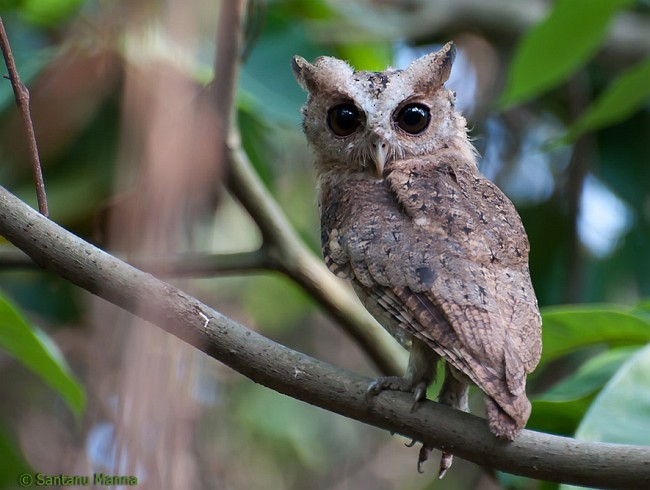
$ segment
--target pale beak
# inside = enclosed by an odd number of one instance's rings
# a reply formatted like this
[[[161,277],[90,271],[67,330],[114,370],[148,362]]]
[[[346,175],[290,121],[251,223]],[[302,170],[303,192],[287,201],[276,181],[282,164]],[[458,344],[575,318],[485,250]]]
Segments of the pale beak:
[[[387,144],[379,139],[376,143],[373,143],[373,157],[375,164],[378,178],[380,178],[383,176],[383,172],[387,157]]]

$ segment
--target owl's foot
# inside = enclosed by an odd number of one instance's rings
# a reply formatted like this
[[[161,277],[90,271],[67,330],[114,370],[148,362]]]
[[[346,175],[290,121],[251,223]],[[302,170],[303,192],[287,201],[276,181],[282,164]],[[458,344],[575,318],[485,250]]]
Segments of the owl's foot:
[[[453,462],[453,455],[450,453],[443,452],[441,457],[439,473],[438,474],[438,478],[441,479],[444,477],[447,471],[451,466]],[[422,464],[429,459],[430,454],[433,448],[423,444],[419,452],[417,466],[417,471],[421,474],[425,472],[422,469]],[[409,443],[404,444],[408,447],[413,447],[418,441],[414,439]]]
[[[412,392],[414,400],[411,410],[412,412],[416,409],[418,402],[426,399],[427,383],[425,382],[420,382],[414,386],[412,382],[405,378],[397,376],[388,376],[386,377],[381,377],[370,383],[366,391],[366,401],[370,401],[371,397],[377,395],[382,391],[386,390],[406,392]]]

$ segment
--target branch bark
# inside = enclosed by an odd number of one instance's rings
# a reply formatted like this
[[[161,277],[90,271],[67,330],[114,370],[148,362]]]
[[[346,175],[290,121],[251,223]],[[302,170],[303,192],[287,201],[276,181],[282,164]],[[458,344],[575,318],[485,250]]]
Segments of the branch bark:
[[[0,186],[0,233],[40,265],[96,295],[158,326],[258,383],[294,398],[365,423],[419,440],[484,466],[537,479],[610,488],[644,488],[650,486],[650,448],[586,442],[524,430],[512,443],[500,442],[491,435],[484,420],[433,402],[426,402],[414,412],[410,411],[412,400],[408,394],[384,392],[366,403],[365,390],[370,380],[293,351],[249,330],[174,287],[117,259],[82,240],[41,215]]]

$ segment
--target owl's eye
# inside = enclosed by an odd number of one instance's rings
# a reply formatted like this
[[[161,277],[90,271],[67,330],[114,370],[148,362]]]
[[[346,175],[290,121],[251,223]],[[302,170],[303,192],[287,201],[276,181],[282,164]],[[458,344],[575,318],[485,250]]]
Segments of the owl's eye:
[[[405,106],[401,109],[396,118],[397,125],[406,132],[413,135],[421,133],[428,125],[430,121],[430,113],[429,108],[422,104],[414,103]]]
[[[338,136],[347,136],[353,133],[360,126],[361,122],[359,111],[353,104],[346,103],[335,106],[329,110],[327,119],[330,129]]]

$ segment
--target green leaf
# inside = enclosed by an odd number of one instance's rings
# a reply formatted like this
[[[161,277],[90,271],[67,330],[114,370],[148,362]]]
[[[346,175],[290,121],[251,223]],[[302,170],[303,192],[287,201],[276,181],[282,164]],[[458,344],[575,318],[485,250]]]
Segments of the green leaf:
[[[44,26],[52,26],[67,19],[77,12],[83,3],[82,0],[23,0],[22,11],[25,20],[31,23]]]
[[[543,348],[541,365],[559,357],[586,347],[599,344],[618,345],[644,345],[650,341],[650,320],[634,313],[632,309],[624,307],[607,305],[597,305],[595,306],[568,306],[547,308],[543,308]]]
[[[63,397],[70,408],[77,416],[83,411],[85,404],[85,395],[82,387],[70,371],[59,351],[50,339],[43,333],[31,326],[27,322],[7,299],[0,295],[0,347],[32,371]]]
[[[499,104],[503,108],[522,102],[554,87],[575,71],[594,54],[606,33],[610,20],[619,9],[632,5],[634,0],[558,0],[547,18],[531,29],[521,41],[515,54],[510,70],[506,89],[502,95]]]
[[[574,124],[570,127],[567,136],[561,139],[565,141],[573,140],[585,132],[592,131],[620,122],[627,118],[640,108],[650,97],[650,57],[620,75],[612,83]]]
[[[342,59],[347,61],[357,70],[382,71],[392,63],[392,46],[389,42],[373,41],[375,42],[349,44],[341,45],[337,51],[337,55]]]
[[[594,401],[576,433],[576,437],[584,440],[628,444],[650,445],[650,376],[650,344],[633,356],[618,370],[616,374],[604,388]]]
[[[7,489],[14,488],[19,474],[31,472],[31,470],[21,453],[17,443],[6,427],[0,424],[0,489]]]
[[[650,445],[650,378],[648,374],[650,370],[650,344],[633,356],[624,364],[596,398],[584,418],[575,434],[576,438],[583,440],[627,444]],[[573,486],[563,485],[560,490],[567,490],[577,488]]]
[[[544,432],[565,435],[573,435],[597,393],[613,376],[617,371],[639,348],[635,347],[623,347],[605,351],[590,358],[571,375],[556,384],[542,395],[531,398],[533,408],[527,426],[528,428]]]
[[[639,347],[630,347],[614,348],[593,356],[580,366],[578,370],[549,389],[541,398],[546,401],[560,402],[576,400],[600,390],[611,378],[625,361],[626,362],[632,355],[638,351]]]

